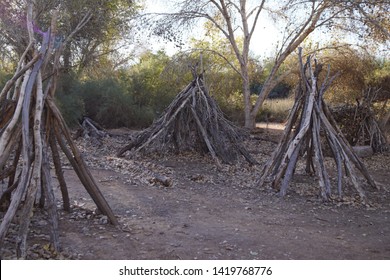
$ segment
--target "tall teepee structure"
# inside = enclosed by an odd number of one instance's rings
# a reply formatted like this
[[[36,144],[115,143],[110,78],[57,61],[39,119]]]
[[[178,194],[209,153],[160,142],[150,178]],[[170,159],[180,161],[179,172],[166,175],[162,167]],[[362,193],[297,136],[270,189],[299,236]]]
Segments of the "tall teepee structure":
[[[323,144],[321,140],[321,134],[325,137],[326,141],[329,146],[336,165],[337,183],[337,192],[341,197],[344,175],[349,178],[355,189],[364,201],[365,194],[361,180],[358,176],[359,171],[367,183],[373,187],[377,187],[365,166],[355,153],[337,125],[327,105],[323,99],[323,95],[335,77],[329,78],[329,69],[323,85],[318,85],[318,77],[323,67],[314,60],[314,66],[312,57],[308,57],[306,63],[302,62],[301,48],[299,54],[300,80],[296,90],[295,103],[291,110],[287,124],[282,137],[270,160],[265,165],[259,180],[259,185],[270,184],[279,191],[281,195],[285,195],[295,171],[298,159],[304,157],[306,162],[306,174],[314,173],[318,179],[319,185],[319,193],[324,200],[328,200],[331,196],[331,182],[329,173],[324,163]]]
[[[60,59],[63,47],[91,18],[91,14],[87,13],[72,33],[63,42],[56,32],[57,12],[53,13],[51,25],[45,33],[34,26],[33,9],[33,1],[27,1],[27,26],[29,42],[20,60],[14,75],[6,84],[0,95],[0,180],[6,181],[8,188],[1,195],[1,210],[5,212],[0,225],[0,249],[10,225],[17,212],[19,216],[19,230],[17,238],[16,250],[18,258],[25,258],[27,249],[27,236],[33,210],[38,198],[36,194],[41,193],[40,205],[47,208],[51,229],[51,239],[54,249],[59,250],[58,222],[56,202],[54,195],[52,178],[50,172],[50,156],[52,159],[61,189],[64,209],[69,211],[69,199],[65,179],[63,175],[59,150],[63,151],[86,189],[102,213],[106,215],[113,224],[118,225],[117,220],[90,173],[78,149],[73,142],[69,131],[61,114],[54,101],[54,96],[59,73]]]
[[[150,153],[164,153],[174,151],[194,150],[203,153],[205,152],[211,155],[215,161],[219,166],[221,161],[225,163],[233,163],[240,154],[251,164],[256,164],[255,160],[244,147],[242,143],[242,135],[237,127],[236,127],[224,117],[216,102],[209,94],[204,82],[203,75],[195,75],[195,79],[186,86],[176,97],[160,117],[148,128],[137,135],[133,141],[119,151],[118,156],[122,156],[126,151],[133,150],[137,152]]]

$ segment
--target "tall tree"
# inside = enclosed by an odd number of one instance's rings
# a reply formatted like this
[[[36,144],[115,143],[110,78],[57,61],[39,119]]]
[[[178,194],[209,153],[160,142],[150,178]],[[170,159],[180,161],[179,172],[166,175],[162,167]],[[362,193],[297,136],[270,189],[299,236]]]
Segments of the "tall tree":
[[[249,0],[203,0],[197,1],[185,0],[178,2],[180,9],[176,12],[162,15],[155,27],[155,32],[160,35],[171,37],[178,37],[172,30],[177,30],[184,27],[192,27],[194,21],[202,19],[212,23],[226,38],[231,45],[239,66],[237,70],[242,79],[242,84],[245,120],[245,126],[252,129],[255,125],[255,118],[261,106],[270,92],[283,77],[277,75],[279,69],[288,56],[315,30],[324,27],[346,26],[346,22],[353,23],[348,26],[353,27],[355,32],[359,31],[357,27],[357,22],[364,32],[373,30],[384,38],[388,38],[388,21],[382,20],[384,11],[389,10],[390,6],[389,1],[356,1],[348,0],[344,1],[334,0],[286,0],[282,1],[266,0],[253,1]],[[260,92],[256,101],[253,105],[250,98],[250,83],[248,69],[250,44],[260,17],[267,12],[279,19],[277,20],[287,24],[283,27],[284,36],[274,61],[274,65]],[[371,11],[376,13],[373,17]]]
[[[64,50],[64,69],[74,68],[79,73],[88,66],[95,66],[100,63],[105,61],[105,57],[113,54],[131,39],[131,21],[137,10],[137,6],[134,1],[124,0],[62,0],[52,0],[56,5],[60,5],[64,12],[62,19],[62,32],[65,34],[74,28],[86,11],[90,11],[93,15],[88,25],[76,36],[74,40],[67,45]],[[42,4],[48,2],[42,0]]]
[[[120,47],[119,43],[123,43],[130,39],[131,21],[138,8],[134,1],[124,0],[36,0],[34,6],[35,13],[34,24],[34,28],[36,32],[41,32],[41,27],[50,24],[50,11],[57,10],[61,11],[58,18],[58,35],[56,39],[58,44],[64,40],[65,35],[73,31],[86,13],[91,13],[92,17],[83,30],[76,34],[73,40],[68,42],[64,49],[62,61],[63,61],[63,69],[68,71],[74,67],[76,72],[80,72],[86,67],[98,62],[99,58],[113,53]],[[7,46],[17,53],[16,57],[20,56],[23,52],[28,42],[23,38],[27,38],[27,32],[25,27],[26,21],[24,13],[25,9],[25,0],[11,0],[7,1],[1,1],[0,6],[1,19],[0,20],[0,45]]]

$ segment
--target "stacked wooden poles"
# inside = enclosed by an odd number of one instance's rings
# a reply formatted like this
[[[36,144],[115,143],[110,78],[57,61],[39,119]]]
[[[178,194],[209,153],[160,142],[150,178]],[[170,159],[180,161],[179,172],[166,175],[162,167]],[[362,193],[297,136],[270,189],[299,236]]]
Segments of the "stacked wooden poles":
[[[12,221],[15,221],[18,212],[19,231],[16,240],[16,253],[18,258],[26,258],[27,250],[27,235],[32,216],[40,194],[39,202],[42,207],[46,207],[49,218],[52,245],[55,250],[60,250],[58,227],[57,207],[53,189],[53,184],[50,171],[50,155],[51,155],[61,189],[64,209],[69,212],[70,206],[66,183],[64,178],[59,150],[63,151],[86,189],[102,213],[106,215],[114,225],[118,225],[117,220],[94,180],[71,137],[69,130],[59,110],[53,101],[59,72],[60,58],[64,44],[90,20],[92,14],[87,14],[77,27],[59,47],[54,45],[57,13],[53,14],[52,23],[47,32],[40,32],[42,40],[38,51],[33,26],[33,2],[29,0],[27,12],[27,26],[29,37],[29,43],[21,58],[15,73],[2,90],[0,96],[0,171],[0,180],[8,180],[8,188],[2,195],[0,199],[1,208],[5,213],[0,226],[0,249]]]
[[[300,81],[296,89],[295,102],[289,116],[282,138],[273,154],[271,159],[265,165],[263,171],[258,183],[261,186],[266,184],[270,184],[279,191],[282,196],[286,194],[297,165],[298,159],[302,156],[306,156],[306,172],[310,174],[314,172],[319,181],[319,189],[321,197],[327,201],[331,196],[331,181],[327,169],[324,164],[323,145],[321,141],[321,135],[325,135],[326,140],[330,147],[332,155],[336,163],[337,177],[337,189],[339,196],[342,196],[343,174],[347,175],[350,179],[355,189],[363,200],[365,199],[365,194],[361,183],[357,175],[359,170],[370,186],[377,187],[363,163],[355,153],[341,132],[323,98],[324,93],[336,76],[329,78],[329,68],[325,79],[321,86],[318,85],[318,77],[323,67],[315,62],[312,66],[312,59],[309,55],[305,64],[302,62],[302,51],[300,48],[299,53]],[[345,174],[343,171],[344,166]]]
[[[346,104],[332,108],[332,112],[335,119],[340,125],[342,131],[349,142],[353,145],[365,146],[369,145],[374,153],[382,153],[389,149],[386,137],[384,132],[385,130],[379,122],[378,124],[376,113],[373,106],[384,97],[380,97],[383,91],[379,88],[373,88],[369,87],[363,91],[360,99],[356,99],[357,103],[354,106]],[[382,115],[384,114],[387,103],[385,100],[381,107]]]
[[[161,153],[173,151],[194,150],[201,152],[207,152],[215,161],[217,166],[221,166],[221,161],[225,163],[233,163],[236,159],[238,155],[242,155],[250,164],[256,164],[257,162],[241,144],[242,138],[237,127],[236,127],[224,117],[216,102],[209,94],[204,84],[203,75],[195,75],[194,80],[180,92],[160,117],[147,129],[142,132],[130,143],[124,147],[118,152],[118,156],[122,156],[126,151],[134,149],[136,152],[155,153],[153,152]]]

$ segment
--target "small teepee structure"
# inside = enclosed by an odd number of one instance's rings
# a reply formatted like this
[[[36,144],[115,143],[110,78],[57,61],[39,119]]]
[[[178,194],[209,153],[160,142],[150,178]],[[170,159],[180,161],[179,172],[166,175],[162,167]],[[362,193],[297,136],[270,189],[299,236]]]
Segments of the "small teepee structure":
[[[324,200],[328,200],[331,196],[331,186],[330,177],[324,163],[323,144],[321,140],[321,134],[325,138],[336,164],[337,182],[338,195],[342,197],[343,176],[345,175],[349,177],[355,189],[364,201],[365,195],[358,173],[359,171],[370,186],[375,187],[377,186],[364,165],[343,135],[332,116],[330,110],[323,99],[324,93],[336,76],[329,78],[329,69],[323,85],[317,85],[319,73],[323,67],[314,60],[314,66],[310,55],[304,65],[300,48],[299,52],[300,80],[296,90],[295,102],[291,111],[282,137],[270,160],[265,165],[258,185],[270,184],[284,196],[295,172],[297,162],[300,157],[305,157],[306,165],[306,173],[310,174],[314,172],[319,182],[319,192]]]
[[[5,213],[1,220],[0,231],[0,250],[3,244],[4,239],[15,216],[19,216],[19,230],[16,245],[17,258],[25,258],[27,251],[27,237],[32,216],[34,212],[34,206],[38,204],[47,209],[51,235],[51,243],[57,252],[60,248],[59,241],[57,207],[54,195],[52,177],[50,170],[50,155],[61,189],[64,209],[69,211],[70,205],[66,182],[63,173],[61,159],[59,151],[62,150],[88,192],[101,212],[108,217],[112,224],[118,225],[117,219],[99,189],[74,142],[62,116],[54,101],[54,96],[59,73],[60,62],[63,46],[88,22],[92,15],[88,12],[83,19],[72,33],[61,43],[61,36],[56,36],[56,25],[58,12],[53,12],[51,27],[45,32],[39,30],[33,23],[33,1],[27,1],[27,26],[29,42],[20,60],[14,76],[7,82],[0,94],[0,180],[6,183],[8,187],[1,195],[1,211]]]
[[[363,93],[361,98],[356,100],[357,102],[356,106],[348,105],[344,105],[332,108],[332,114],[339,125],[345,136],[351,145],[356,146],[356,145],[363,146],[367,145],[371,147],[372,151],[376,153],[383,153],[389,148],[385,134],[382,130],[380,124],[378,123],[376,114],[373,109],[373,105],[381,94],[381,88],[367,88]]]
[[[193,81],[184,89],[179,93],[162,115],[148,128],[137,135],[133,141],[118,152],[118,156],[122,156],[127,150],[133,150],[137,152],[152,153],[161,153],[173,151],[178,151],[193,150],[204,153],[209,153],[219,166],[220,161],[231,164],[236,160],[238,155],[242,155],[250,164],[256,164],[255,160],[244,147],[241,142],[243,137],[239,129],[224,117],[216,102],[208,93],[207,89],[204,84],[203,75],[196,75]]]

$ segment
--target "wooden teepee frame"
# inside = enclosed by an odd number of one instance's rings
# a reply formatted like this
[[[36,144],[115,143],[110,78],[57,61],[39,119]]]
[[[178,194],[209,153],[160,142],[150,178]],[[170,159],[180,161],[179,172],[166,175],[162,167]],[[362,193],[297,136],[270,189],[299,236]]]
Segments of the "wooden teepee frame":
[[[373,109],[373,105],[379,94],[380,96],[381,88],[373,88],[369,87],[363,91],[361,99],[357,99],[357,104],[353,106],[348,104],[332,108],[332,112],[334,117],[339,124],[349,142],[353,145],[369,145],[375,153],[382,153],[388,149],[388,143],[385,134],[382,130],[380,125],[377,121],[376,115]]]
[[[233,163],[236,159],[238,155],[242,155],[250,164],[256,164],[256,161],[242,145],[242,137],[239,132],[239,129],[224,117],[215,100],[210,96],[204,83],[203,75],[195,75],[194,80],[185,87],[175,98],[164,112],[161,117],[154,122],[151,126],[137,135],[133,141],[118,152],[118,156],[122,156],[127,150],[134,150],[137,152],[155,152],[160,153],[172,151],[195,150],[202,152],[208,152],[220,167],[220,161],[227,163]]]
[[[45,32],[39,31],[42,42],[37,44],[34,32],[37,28],[33,26],[33,1],[28,1],[27,16],[27,26],[29,38],[29,43],[20,60],[14,76],[9,80],[1,92],[0,97],[1,112],[0,117],[0,171],[0,180],[8,180],[8,187],[1,197],[2,210],[6,210],[0,226],[0,249],[10,225],[17,212],[20,211],[20,222],[17,240],[17,257],[22,258],[26,257],[27,246],[26,241],[34,206],[38,198],[37,194],[41,191],[40,204],[47,207],[51,229],[51,240],[55,250],[59,250],[58,221],[57,210],[50,171],[50,153],[52,158],[62,194],[64,209],[68,211],[70,206],[67,188],[61,165],[59,150],[63,151],[84,186],[102,213],[107,215],[112,224],[119,225],[117,220],[88,169],[78,149],[72,140],[71,135],[63,118],[54,101],[54,96],[59,73],[60,59],[64,45],[90,20],[91,14],[87,13],[83,19],[72,33],[61,43],[56,35],[56,26],[57,12],[53,13],[51,27]]]
[[[321,142],[320,134],[324,135],[329,145],[336,164],[337,174],[337,188],[339,196],[342,196],[343,170],[343,165],[345,170],[345,175],[349,176],[354,187],[364,201],[365,194],[361,184],[357,175],[358,170],[372,187],[377,187],[366,168],[343,135],[341,131],[333,118],[329,108],[323,99],[324,93],[336,76],[329,78],[329,68],[325,80],[320,87],[317,83],[319,73],[323,67],[315,61],[314,67],[311,62],[310,55],[303,65],[301,49],[299,49],[300,81],[296,91],[295,102],[289,116],[282,138],[273,154],[271,159],[265,165],[259,181],[259,185],[270,184],[275,188],[279,190],[281,195],[285,195],[290,182],[295,171],[296,165],[299,157],[304,155],[306,158],[306,172],[310,174],[314,171],[319,181],[320,192],[323,199],[328,200],[331,195],[331,190],[330,177],[324,164],[323,146]]]

